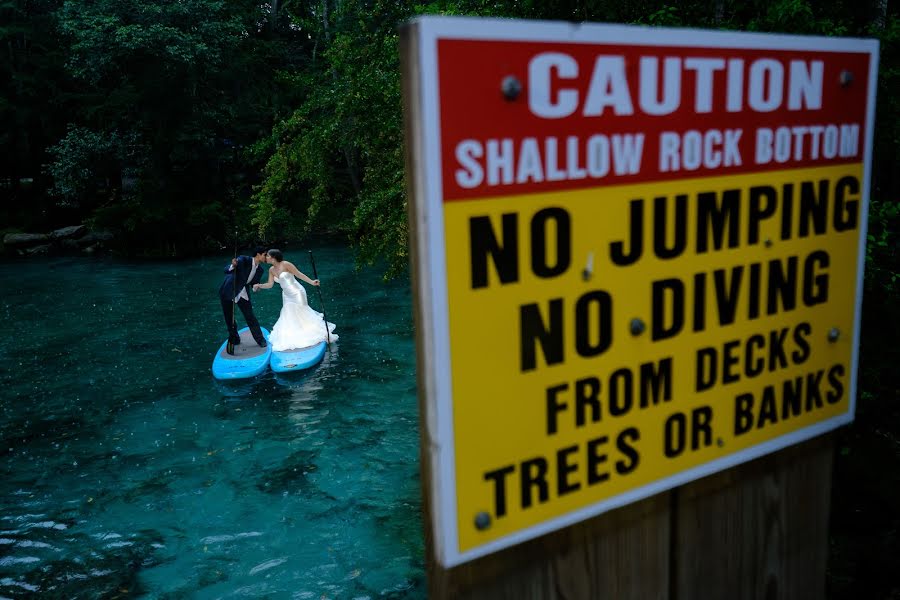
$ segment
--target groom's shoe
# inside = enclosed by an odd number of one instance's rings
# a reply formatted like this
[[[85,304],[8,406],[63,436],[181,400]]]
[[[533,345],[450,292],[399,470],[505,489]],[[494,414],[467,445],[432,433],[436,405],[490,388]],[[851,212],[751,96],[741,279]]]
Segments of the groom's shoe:
[[[267,343],[264,339],[263,341],[259,342],[257,342],[260,347],[262,348],[266,348],[268,344]]]

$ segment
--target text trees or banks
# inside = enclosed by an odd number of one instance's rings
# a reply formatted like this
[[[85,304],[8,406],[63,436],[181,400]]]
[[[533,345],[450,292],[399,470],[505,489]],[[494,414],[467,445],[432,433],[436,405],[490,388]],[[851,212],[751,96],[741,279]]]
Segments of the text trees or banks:
[[[435,376],[434,411],[446,419],[435,428],[435,472],[442,563],[452,565],[770,452],[846,423],[853,418],[862,259],[864,247],[877,46],[869,41],[613,27],[423,19],[419,31],[424,153],[420,158],[425,191],[416,208],[429,219],[418,253],[431,271],[427,311],[432,321]]]

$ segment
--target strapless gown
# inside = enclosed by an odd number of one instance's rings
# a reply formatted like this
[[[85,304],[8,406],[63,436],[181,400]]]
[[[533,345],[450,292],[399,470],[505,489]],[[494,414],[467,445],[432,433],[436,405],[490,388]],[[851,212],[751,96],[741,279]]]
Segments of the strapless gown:
[[[269,341],[274,351],[283,351],[293,349],[305,348],[326,340],[326,332],[323,314],[311,308],[308,303],[306,289],[290,272],[284,271],[275,278],[282,289],[283,305],[279,317],[271,331]],[[338,336],[334,334],[335,324],[328,322],[328,329],[332,341],[338,340]]]

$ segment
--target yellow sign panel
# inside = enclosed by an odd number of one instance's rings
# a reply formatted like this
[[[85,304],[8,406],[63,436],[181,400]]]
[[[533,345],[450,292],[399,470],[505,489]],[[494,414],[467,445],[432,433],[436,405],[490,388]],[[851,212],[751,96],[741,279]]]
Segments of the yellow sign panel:
[[[813,437],[853,419],[878,44],[871,41],[553,23],[424,18],[414,22],[407,85],[411,205],[424,435],[423,456],[437,560],[450,567]]]
[[[859,228],[861,164],[768,173],[764,185],[756,175],[688,180],[444,204],[450,336],[459,540],[462,551],[739,451],[848,412],[855,295],[847,293],[856,283]],[[492,516],[492,526],[481,530],[471,525],[482,511]]]

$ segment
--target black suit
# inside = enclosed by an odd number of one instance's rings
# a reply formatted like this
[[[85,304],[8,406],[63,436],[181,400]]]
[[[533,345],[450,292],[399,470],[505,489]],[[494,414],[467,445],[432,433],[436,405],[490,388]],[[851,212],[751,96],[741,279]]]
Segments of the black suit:
[[[247,281],[253,266],[253,259],[248,256],[238,256],[236,269],[229,265],[225,269],[226,276],[219,289],[219,293],[230,341],[234,343],[240,343],[240,338],[234,318],[234,300],[238,299],[236,304],[242,313],[255,341],[261,345],[265,344],[265,339],[258,321],[253,313],[252,304],[249,299],[252,286],[260,282],[263,270],[262,263],[258,265],[252,279]],[[247,300],[238,297],[245,288],[247,292]]]

